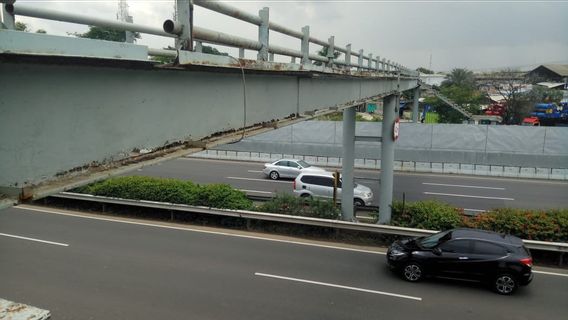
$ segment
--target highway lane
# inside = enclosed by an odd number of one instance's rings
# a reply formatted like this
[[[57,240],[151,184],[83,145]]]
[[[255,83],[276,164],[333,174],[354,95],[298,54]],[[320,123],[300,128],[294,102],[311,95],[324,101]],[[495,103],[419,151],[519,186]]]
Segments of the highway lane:
[[[374,319],[386,317],[392,319],[564,319],[568,309],[568,277],[565,271],[553,270],[553,274],[536,274],[532,284],[510,297],[498,296],[480,285],[450,281],[427,281],[416,284],[404,282],[386,269],[383,248],[343,248],[338,244],[328,243],[326,247],[311,243],[300,244],[301,239],[271,239],[266,235],[246,233],[226,234],[227,230],[201,229],[142,221],[119,222],[107,217],[93,219],[79,214],[74,216],[57,214],[66,211],[38,208],[22,206],[0,211],[0,233],[67,244],[63,246],[0,235],[0,296],[51,310],[54,319]]]
[[[394,186],[394,199],[402,200],[404,192],[407,201],[434,199],[441,200],[466,209],[470,212],[477,212],[499,207],[509,207],[535,209],[548,208],[568,208],[568,183],[562,182],[535,180],[433,174],[421,174],[395,173]],[[250,194],[261,195],[267,195],[284,192],[288,193],[292,192],[292,180],[270,181],[261,172],[263,167],[262,163],[198,159],[194,158],[181,158],[145,168],[130,174],[185,179],[200,183],[227,183]],[[375,197],[374,204],[378,206],[379,188],[379,170],[355,170],[356,182],[369,186],[373,191]]]

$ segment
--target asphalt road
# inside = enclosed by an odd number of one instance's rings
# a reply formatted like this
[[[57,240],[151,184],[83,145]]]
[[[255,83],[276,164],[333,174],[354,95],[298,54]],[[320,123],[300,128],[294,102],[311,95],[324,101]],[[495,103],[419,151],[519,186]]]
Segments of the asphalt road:
[[[407,201],[435,199],[450,203],[473,213],[499,207],[509,207],[534,209],[551,208],[568,208],[568,182],[483,177],[459,176],[455,175],[395,173],[394,184],[394,199],[402,200],[404,192]],[[271,195],[284,192],[292,193],[292,180],[284,180],[274,181],[267,179],[261,171],[263,167],[262,163],[198,159],[192,158],[181,158],[141,169],[130,174],[149,176],[185,179],[198,183],[226,183],[254,195]],[[355,170],[356,182],[367,186],[371,188],[375,197],[374,204],[379,205],[379,170]]]
[[[253,234],[227,234],[227,230],[193,229],[177,226],[117,222],[110,219],[63,215],[56,209],[33,211],[26,205],[0,211],[0,297],[50,310],[54,319],[275,319],[475,319],[565,319],[568,312],[568,276],[565,271],[546,270],[553,273],[536,273],[532,284],[522,288],[513,296],[500,296],[477,284],[430,280],[416,284],[403,281],[386,269],[384,253],[375,251],[381,248],[346,249],[330,243],[325,247],[314,243],[302,244],[283,239],[276,240]]]

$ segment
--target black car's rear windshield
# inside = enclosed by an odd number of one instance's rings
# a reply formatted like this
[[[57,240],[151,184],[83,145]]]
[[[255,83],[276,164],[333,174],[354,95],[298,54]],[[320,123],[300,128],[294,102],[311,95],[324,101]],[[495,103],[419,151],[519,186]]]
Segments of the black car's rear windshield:
[[[451,238],[451,230],[441,232],[430,236],[419,239],[417,242],[421,247],[426,248],[432,248],[439,244],[440,243]]]

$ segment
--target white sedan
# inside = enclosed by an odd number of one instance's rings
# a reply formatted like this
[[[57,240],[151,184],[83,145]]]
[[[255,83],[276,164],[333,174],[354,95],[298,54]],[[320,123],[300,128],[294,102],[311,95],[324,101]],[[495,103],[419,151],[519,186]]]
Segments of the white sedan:
[[[295,178],[302,172],[310,171],[313,172],[322,172],[326,171],[322,168],[316,167],[309,164],[303,160],[291,159],[281,159],[271,163],[266,163],[264,166],[263,173],[267,175],[270,179],[275,180],[282,178]]]

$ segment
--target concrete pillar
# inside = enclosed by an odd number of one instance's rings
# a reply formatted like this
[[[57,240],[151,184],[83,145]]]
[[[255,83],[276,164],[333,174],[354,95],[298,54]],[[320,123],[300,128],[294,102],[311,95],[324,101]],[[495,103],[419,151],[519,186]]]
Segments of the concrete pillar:
[[[135,41],[135,33],[131,31],[125,31],[125,42],[128,43],[134,43]],[[132,16],[129,16],[126,18],[126,22],[131,23],[133,23],[133,18]]]
[[[368,69],[372,70],[370,69],[372,69],[373,55],[372,53],[369,54],[368,65]]]
[[[15,19],[13,15],[9,13],[8,12],[5,8],[5,4],[4,3],[0,3],[1,10],[0,14],[2,15],[2,24],[3,24],[5,28],[13,30],[14,28],[15,30]]]
[[[191,50],[192,48],[192,11],[191,4],[189,0],[176,0],[177,16],[177,20],[182,26],[182,33],[176,40],[176,47],[182,50]]]
[[[363,66],[363,64],[364,50],[362,49],[359,50],[358,65],[358,71],[361,71]]]
[[[239,57],[240,59],[244,59],[245,57],[245,49],[243,48],[239,48]]]
[[[354,221],[354,203],[353,198],[354,180],[355,136],[355,127],[356,123],[355,118],[356,113],[355,111],[355,107],[351,107],[343,110],[343,151],[342,174],[342,186],[341,203],[342,219],[345,221]]]
[[[351,68],[351,44],[347,44],[346,46],[345,61],[346,67],[349,71]]]
[[[302,54],[301,63],[303,65],[307,65],[311,64],[311,62],[309,58],[309,36],[310,38],[309,26],[304,26],[302,29],[302,34],[303,34],[302,38],[301,49]]]
[[[390,223],[392,210],[393,187],[394,165],[394,152],[395,142],[393,138],[393,129],[396,116],[396,105],[398,101],[398,95],[389,95],[382,100],[384,105],[383,110],[382,135],[381,152],[381,161],[379,205],[379,224],[386,224]]]
[[[269,53],[269,61],[272,62],[274,61],[274,53]]]
[[[331,36],[328,40],[328,48],[327,50],[328,66],[332,68],[335,57],[334,54],[335,50],[334,41],[334,36]]]
[[[419,113],[419,104],[420,92],[420,88],[419,86],[414,89],[413,102],[413,108],[412,119],[414,123],[418,123]]]
[[[203,43],[200,41],[196,41],[195,52],[201,52],[199,53],[203,52]]]
[[[259,28],[258,38],[262,48],[258,51],[257,59],[263,61],[267,61],[269,58],[268,48],[269,46],[269,7],[265,7],[259,11],[259,17],[261,18],[262,22]]]

